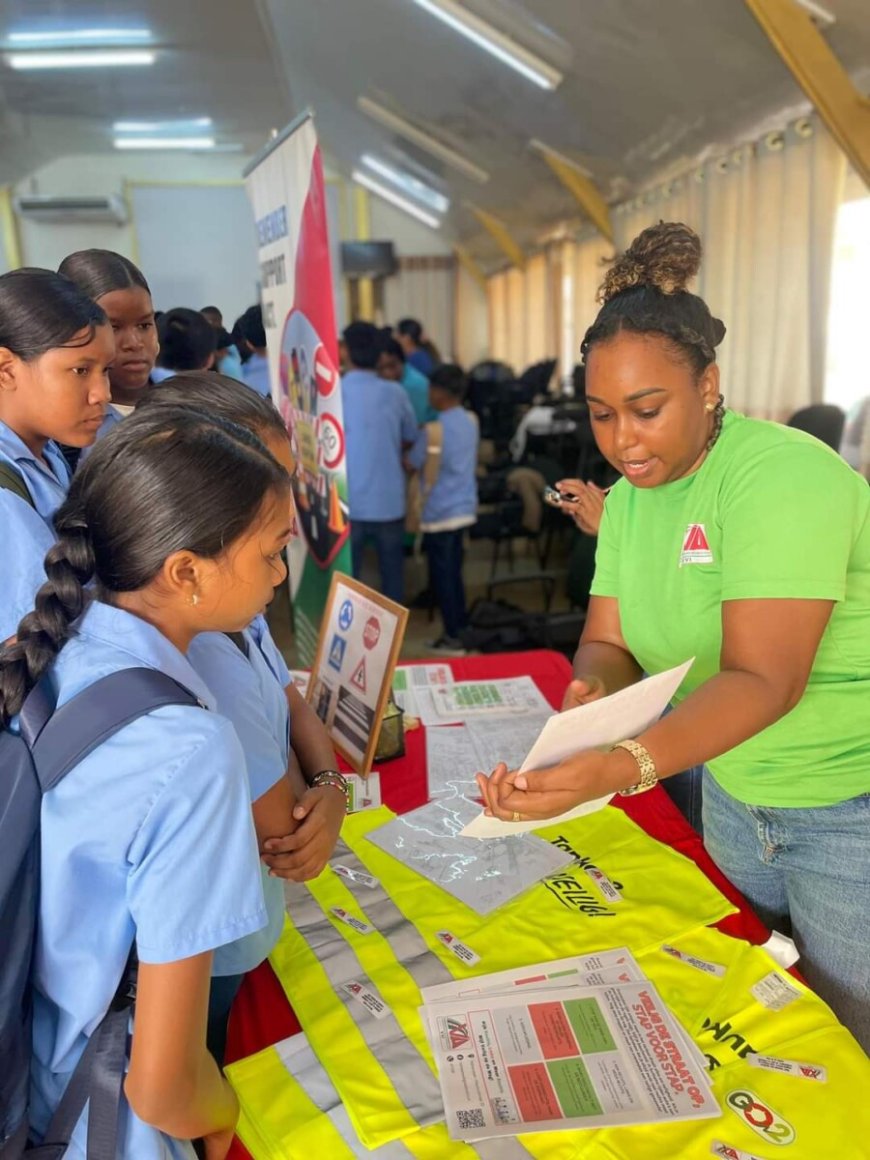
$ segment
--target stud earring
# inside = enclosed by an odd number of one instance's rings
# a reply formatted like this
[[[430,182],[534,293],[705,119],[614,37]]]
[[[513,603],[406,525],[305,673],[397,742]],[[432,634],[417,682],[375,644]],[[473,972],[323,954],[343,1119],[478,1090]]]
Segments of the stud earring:
[[[705,409],[708,413],[712,413],[715,409],[715,404],[709,402],[705,404]]]
[[[193,606],[197,606],[199,601],[198,593],[194,593],[189,599],[189,603]]]

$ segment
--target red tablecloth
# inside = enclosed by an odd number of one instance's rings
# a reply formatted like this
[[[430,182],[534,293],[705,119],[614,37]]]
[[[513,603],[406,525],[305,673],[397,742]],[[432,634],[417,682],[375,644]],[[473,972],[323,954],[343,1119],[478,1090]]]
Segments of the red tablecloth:
[[[698,835],[693,831],[660,786],[638,797],[614,799],[616,804],[650,835],[692,859],[721,891],[739,907],[739,912],[719,922],[718,930],[753,943],[764,943],[770,934],[738,892],[731,886],[708,856]],[[300,1031],[300,1026],[268,962],[248,975],[235,1002],[230,1023],[227,1053],[228,1063],[251,1054]],[[539,651],[471,657],[449,661],[457,680],[494,679],[530,675],[554,707],[559,707],[572,671],[569,662],[560,653]],[[425,732],[422,728],[406,734],[406,756],[381,766],[381,787],[384,804],[400,814],[424,804],[428,800],[426,773]],[[237,1140],[230,1153],[230,1160],[244,1160],[248,1154]]]

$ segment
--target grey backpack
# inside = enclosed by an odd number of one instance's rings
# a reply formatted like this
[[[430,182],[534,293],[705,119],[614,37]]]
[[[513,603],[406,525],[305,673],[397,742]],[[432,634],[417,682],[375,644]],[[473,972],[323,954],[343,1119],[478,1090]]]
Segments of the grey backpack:
[[[0,1006],[0,1160],[60,1160],[85,1106],[89,1104],[87,1160],[115,1160],[120,1098],[125,1069],[128,1024],[135,993],[137,961],[134,945],[111,1005],[91,1037],[40,1146],[28,1144],[28,1113],[31,1055],[32,964],[38,917],[41,799],[82,759],[130,722],[162,706],[179,703],[205,708],[190,691],[160,671],[144,667],[122,670],[105,676],[57,709],[45,678],[29,693],[20,714],[20,735],[0,730]]]

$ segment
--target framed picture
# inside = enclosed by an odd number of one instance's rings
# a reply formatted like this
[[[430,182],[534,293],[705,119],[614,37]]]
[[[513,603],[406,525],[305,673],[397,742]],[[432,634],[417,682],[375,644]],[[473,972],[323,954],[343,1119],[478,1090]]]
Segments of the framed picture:
[[[307,692],[307,699],[325,725],[336,748],[356,772],[366,774],[371,768],[383,716],[391,688],[393,674],[406,627],[408,610],[346,575],[333,573]]]

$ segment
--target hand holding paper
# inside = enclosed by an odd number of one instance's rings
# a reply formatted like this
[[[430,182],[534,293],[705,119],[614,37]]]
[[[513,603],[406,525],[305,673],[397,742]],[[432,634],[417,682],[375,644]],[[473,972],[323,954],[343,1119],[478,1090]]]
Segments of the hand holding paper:
[[[519,771],[509,772],[500,764],[489,778],[477,777],[486,805],[496,816],[481,815],[462,830],[463,836],[492,837],[538,829],[546,819],[562,821],[601,809],[613,797],[614,787],[608,787],[604,752],[618,741],[639,735],[656,721],[670,701],[691,666],[692,660],[678,667],[646,679],[611,696],[589,702],[550,717]],[[522,821],[507,820],[515,812],[524,816]]]

